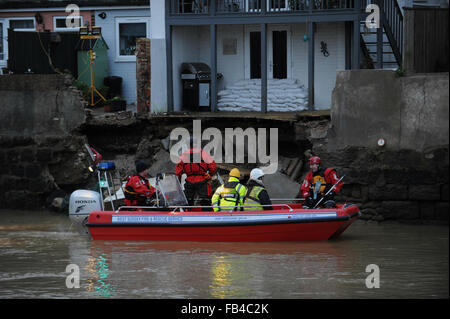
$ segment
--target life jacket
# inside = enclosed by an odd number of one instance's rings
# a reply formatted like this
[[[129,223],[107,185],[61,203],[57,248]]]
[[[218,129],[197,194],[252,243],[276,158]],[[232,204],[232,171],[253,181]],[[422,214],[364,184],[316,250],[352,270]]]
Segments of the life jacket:
[[[191,158],[189,163],[183,163],[183,171],[186,173],[187,177],[194,176],[206,176],[206,173],[208,173],[208,169],[207,164],[202,158],[200,163],[195,163],[192,158],[194,154],[190,153]]]
[[[264,210],[263,206],[259,206],[261,203],[259,197],[259,195],[264,188],[260,186],[253,186],[252,188],[247,190],[247,193],[244,199],[244,205],[243,210],[245,211],[249,211]]]
[[[219,201],[219,211],[235,211],[240,210],[240,205],[241,199],[240,194],[240,190],[243,185],[235,181],[230,181],[232,182],[227,182],[218,189]]]
[[[320,168],[318,172],[314,173],[310,171],[305,178],[301,186],[301,193],[304,198],[306,198],[313,195],[316,185],[317,181],[321,182],[320,190],[320,194],[324,195],[325,192],[331,187],[336,184],[334,190],[335,194],[339,192],[343,185],[342,183],[337,183],[339,179],[335,170],[336,169],[330,168],[324,169]]]
[[[321,188],[318,191],[322,196],[325,195],[326,189],[332,186],[332,184],[330,178],[330,174],[335,170],[331,168],[330,168],[323,170],[324,169],[319,169],[316,173],[312,173],[311,190],[312,193],[314,194],[316,190],[315,188],[318,186]]]
[[[211,157],[206,153],[200,149],[190,149],[181,155],[180,160],[176,166],[176,174],[181,180],[181,176],[184,172],[186,175],[186,182],[193,183],[204,182],[210,179],[210,175],[215,174],[217,168],[215,163]],[[195,162],[195,160],[198,160],[197,155],[200,159],[200,162]]]
[[[155,193],[156,189],[149,184],[148,180],[138,175],[130,175],[124,189],[125,201],[126,206],[144,205],[146,202],[146,197],[150,197]]]

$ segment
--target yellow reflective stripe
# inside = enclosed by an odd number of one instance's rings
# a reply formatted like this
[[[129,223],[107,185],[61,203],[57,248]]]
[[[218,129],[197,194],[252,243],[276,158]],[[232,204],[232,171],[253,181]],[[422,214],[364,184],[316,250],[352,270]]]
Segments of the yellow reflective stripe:
[[[259,197],[258,196],[260,193],[264,188],[260,186],[254,186],[250,192],[250,193],[246,198],[244,204],[244,210],[248,211],[255,210],[261,210],[265,209],[260,205]]]
[[[258,198],[258,196],[263,189],[263,187],[259,186],[254,186],[251,191],[250,194],[251,197]],[[256,191],[256,195],[255,193]]]

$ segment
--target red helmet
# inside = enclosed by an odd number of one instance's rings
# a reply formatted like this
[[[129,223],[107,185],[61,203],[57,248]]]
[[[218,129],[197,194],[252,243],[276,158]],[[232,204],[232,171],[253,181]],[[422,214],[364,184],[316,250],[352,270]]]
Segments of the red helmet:
[[[312,164],[316,164],[321,165],[321,159],[317,156],[312,156],[309,160],[309,162],[310,166]]]

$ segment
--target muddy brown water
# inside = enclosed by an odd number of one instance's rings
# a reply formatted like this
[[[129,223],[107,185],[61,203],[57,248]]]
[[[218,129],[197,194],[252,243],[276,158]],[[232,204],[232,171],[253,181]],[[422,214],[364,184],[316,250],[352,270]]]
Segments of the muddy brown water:
[[[249,243],[150,242],[94,241],[78,234],[67,216],[46,212],[11,211],[3,210],[0,214],[0,298],[152,298],[249,299],[268,298],[294,299],[377,298],[449,298],[449,267],[448,263],[449,239],[449,226],[435,226],[356,222],[337,240],[317,242]],[[79,287],[68,288],[75,283],[74,268],[79,270]],[[380,288],[367,288],[378,281]]]

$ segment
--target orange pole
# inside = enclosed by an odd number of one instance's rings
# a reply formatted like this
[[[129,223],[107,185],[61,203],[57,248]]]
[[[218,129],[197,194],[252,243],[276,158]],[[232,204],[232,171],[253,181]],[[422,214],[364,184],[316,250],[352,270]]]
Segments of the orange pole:
[[[91,106],[94,106],[94,99],[93,94],[94,96],[93,76],[93,54],[92,49],[89,50],[90,62],[90,82],[91,100]]]

